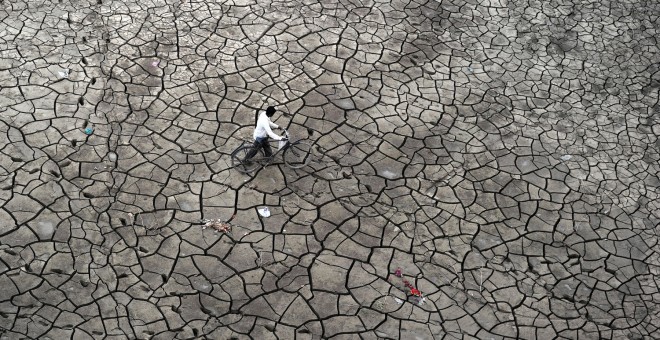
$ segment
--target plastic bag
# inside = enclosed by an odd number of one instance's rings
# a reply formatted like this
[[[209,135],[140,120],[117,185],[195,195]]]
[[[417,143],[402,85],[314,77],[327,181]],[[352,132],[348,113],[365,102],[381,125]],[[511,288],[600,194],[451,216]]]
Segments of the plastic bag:
[[[258,209],[259,214],[264,217],[268,217],[270,216],[270,212],[268,207],[263,207]]]

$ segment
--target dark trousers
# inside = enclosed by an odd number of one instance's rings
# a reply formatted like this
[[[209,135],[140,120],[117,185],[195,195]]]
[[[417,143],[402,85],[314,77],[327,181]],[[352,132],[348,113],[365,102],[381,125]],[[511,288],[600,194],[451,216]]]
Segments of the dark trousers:
[[[264,150],[264,153],[266,157],[268,157],[272,156],[272,152],[269,142],[268,144],[269,137],[263,137],[261,138],[257,138],[253,144],[255,148],[246,156],[246,159],[250,159],[255,156],[259,149],[260,148]]]

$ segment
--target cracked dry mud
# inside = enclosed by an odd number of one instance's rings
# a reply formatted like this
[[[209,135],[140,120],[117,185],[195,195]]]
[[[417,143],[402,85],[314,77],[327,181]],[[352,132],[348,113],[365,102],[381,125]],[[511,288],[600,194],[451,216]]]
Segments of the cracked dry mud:
[[[501,0],[283,1],[100,0],[86,1],[0,0],[0,339],[46,339],[414,339],[491,338],[648,339],[660,337],[659,246],[660,49],[658,39],[660,5],[654,1]],[[290,170],[280,161],[249,178],[231,168],[229,154],[251,134],[256,109],[274,104],[290,115],[275,117],[297,137],[316,141],[316,161],[304,169]],[[203,227],[203,220],[230,220],[230,233]],[[420,290],[424,297],[413,297],[401,280]],[[268,205],[272,216],[260,218],[257,209]]]

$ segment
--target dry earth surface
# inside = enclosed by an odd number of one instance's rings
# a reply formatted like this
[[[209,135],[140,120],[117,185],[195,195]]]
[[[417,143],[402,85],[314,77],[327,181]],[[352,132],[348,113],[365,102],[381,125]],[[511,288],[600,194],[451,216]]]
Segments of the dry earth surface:
[[[657,1],[521,0],[369,0],[277,1],[255,0],[200,1],[194,0],[0,0],[0,339],[430,339],[489,338],[660,339],[659,151],[660,147],[660,5]],[[289,114],[275,117],[297,137],[316,142],[314,163],[295,171],[278,162],[248,177],[231,168],[230,152],[251,136],[256,110],[272,104]],[[204,227],[204,220],[230,220],[231,233]],[[257,208],[270,207],[271,217],[260,217]],[[414,297],[404,280],[423,295]]]

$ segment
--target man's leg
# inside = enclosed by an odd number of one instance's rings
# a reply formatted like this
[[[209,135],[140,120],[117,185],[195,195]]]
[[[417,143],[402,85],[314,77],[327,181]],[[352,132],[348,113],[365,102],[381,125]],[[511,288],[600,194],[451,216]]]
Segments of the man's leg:
[[[265,137],[264,141],[262,143],[262,147],[264,151],[266,157],[271,157],[273,153],[270,145],[268,142],[268,137]]]
[[[257,138],[254,143],[253,145],[253,149],[246,155],[245,160],[249,160],[254,157],[260,148],[263,148],[263,144],[264,138]]]

